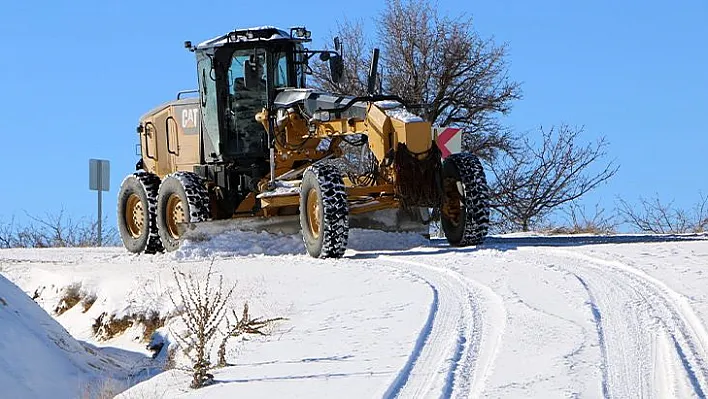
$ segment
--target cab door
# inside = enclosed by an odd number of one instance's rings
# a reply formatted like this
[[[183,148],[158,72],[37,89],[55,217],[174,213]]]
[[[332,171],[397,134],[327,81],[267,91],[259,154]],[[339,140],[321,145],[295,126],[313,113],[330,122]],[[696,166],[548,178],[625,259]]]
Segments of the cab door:
[[[199,83],[200,112],[201,122],[200,126],[203,143],[203,160],[207,162],[217,161],[221,160],[221,142],[219,128],[219,116],[217,97],[217,88],[213,66],[211,57],[204,53],[197,52],[197,68]]]

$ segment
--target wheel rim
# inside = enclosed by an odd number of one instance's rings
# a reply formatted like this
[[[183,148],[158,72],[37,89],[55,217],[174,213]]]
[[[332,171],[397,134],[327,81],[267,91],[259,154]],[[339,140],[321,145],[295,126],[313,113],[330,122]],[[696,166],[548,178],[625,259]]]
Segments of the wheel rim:
[[[443,180],[443,189],[444,199],[441,211],[443,217],[456,226],[461,223],[464,195],[464,187],[461,181],[455,178],[448,177]]]
[[[145,212],[141,198],[136,194],[131,194],[128,199],[126,205],[125,221],[128,231],[132,238],[137,239],[143,234],[144,228]]]
[[[172,194],[167,201],[166,218],[168,232],[173,239],[180,239],[180,224],[186,222],[186,213],[184,207],[184,203],[178,195]]]
[[[319,238],[320,232],[320,204],[318,192],[313,188],[309,190],[307,197],[307,213],[308,225],[310,233],[315,239]]]

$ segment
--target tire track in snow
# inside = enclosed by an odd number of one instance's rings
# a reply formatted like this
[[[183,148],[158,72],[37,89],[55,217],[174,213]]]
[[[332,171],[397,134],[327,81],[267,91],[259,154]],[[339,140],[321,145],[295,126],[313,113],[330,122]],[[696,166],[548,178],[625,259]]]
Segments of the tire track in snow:
[[[411,374],[413,368],[430,336],[436,316],[438,312],[439,304],[439,294],[436,287],[426,280],[424,280],[430,287],[433,292],[433,300],[431,304],[427,320],[417,338],[414,348],[404,366],[395,379],[383,395],[384,398],[393,398],[398,396],[402,387],[406,384]]]
[[[608,398],[609,395],[607,364],[607,351],[605,343],[605,333],[602,324],[602,318],[601,313],[596,304],[597,303],[592,292],[583,278],[576,274],[574,274],[575,276],[586,291],[588,295],[590,306],[596,328],[601,353],[602,363],[601,367],[602,375],[602,387],[603,397]]]
[[[617,261],[607,260],[560,249],[546,250],[534,249],[539,256],[553,255],[564,260],[558,266],[574,274],[588,293],[589,303],[596,324],[603,361],[603,393],[605,397],[621,397],[636,396],[640,391],[642,397],[693,396],[705,398],[708,386],[708,333],[686,299],[659,280],[642,271]]]
[[[427,397],[431,396],[452,397],[480,397],[496,357],[506,318],[502,300],[489,288],[470,279],[451,269],[416,261],[399,259],[389,256],[379,256],[381,260],[425,280],[434,289],[434,302],[438,304],[432,323],[426,323],[406,364],[387,391],[385,397]]]

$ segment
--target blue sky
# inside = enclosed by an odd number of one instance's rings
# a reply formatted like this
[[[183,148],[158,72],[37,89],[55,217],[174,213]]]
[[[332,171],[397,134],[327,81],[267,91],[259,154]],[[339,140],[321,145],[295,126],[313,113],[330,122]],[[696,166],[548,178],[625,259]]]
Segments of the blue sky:
[[[372,30],[382,1],[362,0],[355,2],[308,1],[298,10],[293,2],[277,1],[266,7],[264,2],[106,1],[42,1],[6,2],[0,14],[0,35],[4,43],[0,60],[0,131],[3,149],[0,164],[4,177],[0,198],[0,222],[27,213],[39,215],[64,209],[74,217],[95,216],[96,194],[88,190],[88,158],[103,158],[111,160],[111,191],[104,196],[104,211],[111,224],[115,223],[115,199],[122,178],[134,170],[137,120],[148,109],[174,97],[177,91],[196,87],[194,56],[181,47],[184,40],[198,42],[236,28],[267,24],[285,27],[304,24],[311,29],[318,45],[335,27],[336,18],[362,18]],[[708,3],[703,0],[685,0],[677,2],[637,1],[602,1],[588,2],[503,0],[483,2],[439,0],[441,13],[473,15],[479,33],[509,45],[510,77],[523,83],[523,96],[505,122],[521,133],[560,123],[584,125],[588,141],[605,135],[610,142],[610,154],[622,167],[614,179],[587,199],[611,208],[618,194],[630,200],[655,193],[686,207],[696,201],[700,191],[708,193],[707,153],[708,149]]]

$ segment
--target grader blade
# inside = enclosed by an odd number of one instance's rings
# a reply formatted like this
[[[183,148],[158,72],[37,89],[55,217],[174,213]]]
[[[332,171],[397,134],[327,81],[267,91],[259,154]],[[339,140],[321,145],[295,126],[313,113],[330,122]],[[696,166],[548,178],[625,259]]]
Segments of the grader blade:
[[[264,232],[277,235],[282,234],[290,235],[301,233],[300,219],[298,215],[283,216],[248,218],[241,218],[180,224],[183,239],[194,241],[206,241],[217,235],[236,230],[241,231]],[[415,208],[410,210],[396,209],[387,209],[366,213],[349,215],[349,226],[353,228],[391,232],[410,232],[428,235],[429,211],[424,208]]]
[[[183,230],[181,238],[192,241],[206,241],[217,235],[236,230],[241,231],[266,232],[272,234],[297,234],[300,230],[299,218],[296,214],[291,216],[257,217],[251,218],[240,218],[201,222],[197,223],[184,223],[179,226]]]

